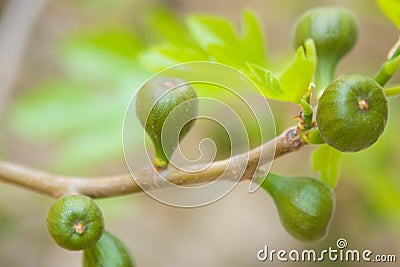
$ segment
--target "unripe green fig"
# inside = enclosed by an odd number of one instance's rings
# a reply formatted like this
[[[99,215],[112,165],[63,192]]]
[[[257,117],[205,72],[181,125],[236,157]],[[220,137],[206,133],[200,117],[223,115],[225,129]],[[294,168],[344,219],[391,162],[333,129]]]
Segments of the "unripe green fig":
[[[382,87],[373,79],[369,77],[360,75],[348,75],[340,78],[330,84],[326,89],[318,103],[316,121],[322,137],[326,143],[340,151],[345,152],[356,152],[364,149],[374,144],[383,132],[387,121],[388,111],[388,105],[386,96]]]
[[[322,137],[318,128],[313,128],[306,132],[305,137],[305,141],[310,144],[324,144],[325,142],[325,141]]]
[[[134,265],[131,257],[128,250],[120,240],[109,232],[105,231],[99,241],[92,246],[84,250],[83,257],[83,266],[86,267],[133,267]]]
[[[357,39],[358,26],[354,15],[347,9],[339,7],[322,7],[315,8],[305,12],[299,19],[296,24],[294,32],[294,43],[296,47],[300,46],[308,39],[312,38],[315,43],[318,59],[316,74],[316,84],[319,97],[325,88],[334,78],[335,69],[338,62],[342,57],[352,49]]]
[[[60,246],[68,250],[82,250],[92,245],[99,240],[103,232],[104,224],[102,213],[100,209],[91,198],[81,195],[69,195],[57,200],[50,208],[47,214],[46,220],[47,230],[56,243]]]
[[[198,112],[198,100],[196,92],[193,87],[188,84],[183,80],[178,78],[164,77],[160,77],[149,81],[139,89],[136,98],[136,113],[138,118],[154,145],[155,149],[155,160],[154,165],[159,168],[163,169],[167,167],[170,157],[179,143],[179,140],[185,136],[193,125]],[[173,124],[164,125],[170,113],[173,118]],[[173,136],[177,128],[180,129],[179,136]]]
[[[335,203],[334,196],[330,188],[322,182],[313,178],[303,177],[288,177],[280,176],[270,173],[265,180],[262,185],[265,190],[269,192],[273,199],[277,208],[281,222],[288,233],[298,240],[307,242],[321,239],[326,233],[333,214]]]

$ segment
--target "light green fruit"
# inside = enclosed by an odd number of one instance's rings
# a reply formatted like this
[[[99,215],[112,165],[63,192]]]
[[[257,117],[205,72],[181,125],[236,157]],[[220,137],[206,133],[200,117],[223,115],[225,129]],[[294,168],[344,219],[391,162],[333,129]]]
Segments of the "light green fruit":
[[[320,92],[333,80],[336,66],[339,60],[352,49],[357,39],[358,31],[357,23],[355,17],[352,12],[344,8],[338,7],[320,7],[306,11],[298,20],[295,26],[294,35],[294,43],[296,47],[300,46],[308,39],[313,39],[316,47],[318,59],[316,74],[316,81],[317,89]]]
[[[356,152],[367,148],[374,144],[384,131],[388,115],[388,106],[386,97],[382,87],[373,79],[369,77],[360,75],[347,75],[331,83],[326,89],[322,96],[319,100],[316,119],[319,130],[322,137],[326,143],[340,151],[345,152]]]
[[[69,195],[57,200],[50,208],[47,214],[46,221],[48,232],[57,244],[62,247],[69,250],[81,250],[90,246],[99,240],[103,232],[104,224],[102,212],[92,199],[86,196],[80,195]]]
[[[285,177],[269,173],[262,186],[265,190],[269,192],[273,199],[277,208],[281,222],[288,233],[295,238],[301,241],[315,241],[321,239],[326,233],[333,214],[335,203],[334,196],[330,188],[322,182],[318,180],[306,177]]]
[[[155,161],[154,166],[162,168],[166,168],[170,157],[178,145],[180,140],[186,135],[194,123],[193,118],[197,117],[198,109],[198,101],[196,92],[193,87],[188,84],[183,80],[178,78],[164,77],[152,79],[139,89],[136,98],[136,113],[147,134],[153,142],[155,149]],[[168,115],[174,111],[173,116],[174,124],[163,125],[167,119]],[[182,128],[178,136],[172,135],[176,130]]]
[[[133,267],[134,265],[131,257],[127,249],[124,245],[118,238],[106,231],[105,230],[102,236],[99,241],[89,248],[84,250],[83,259],[83,266],[86,267]]]

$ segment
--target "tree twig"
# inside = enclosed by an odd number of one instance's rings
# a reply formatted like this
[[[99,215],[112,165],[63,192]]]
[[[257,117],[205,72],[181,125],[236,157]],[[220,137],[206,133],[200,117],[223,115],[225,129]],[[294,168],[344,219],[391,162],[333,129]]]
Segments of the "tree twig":
[[[5,161],[0,161],[0,181],[20,186],[27,189],[56,198],[70,194],[81,194],[96,198],[110,197],[141,192],[144,185],[146,190],[162,189],[166,184],[159,181],[155,181],[153,175],[154,171],[149,169],[143,169],[140,175],[140,186],[135,181],[129,173],[121,175],[97,177],[90,178],[86,177],[72,177],[62,176],[32,169],[27,167]],[[246,168],[241,180],[248,180],[252,178],[256,170],[257,166],[265,164],[279,157],[302,148],[305,144],[300,137],[297,128],[293,127],[286,130],[279,136],[245,153],[223,160],[214,162],[205,170],[198,172],[184,172],[177,169],[168,169],[161,173],[169,182],[182,186],[198,184],[218,179],[224,172],[230,163],[237,164],[246,164]]]

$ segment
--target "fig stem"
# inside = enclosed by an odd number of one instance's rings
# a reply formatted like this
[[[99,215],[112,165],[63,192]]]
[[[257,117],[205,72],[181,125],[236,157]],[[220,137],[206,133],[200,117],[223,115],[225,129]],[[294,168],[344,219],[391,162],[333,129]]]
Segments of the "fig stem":
[[[400,37],[399,39],[396,43],[390,50],[388,54],[387,59],[382,65],[375,77],[375,81],[383,87],[396,73],[400,66]]]
[[[387,59],[391,60],[400,55],[400,36],[395,44],[390,50],[388,54]]]
[[[262,186],[270,195],[274,197],[277,190],[275,190],[276,188],[281,186],[280,177],[270,172],[265,180],[263,181]]]
[[[385,88],[384,91],[387,97],[399,96],[400,94],[400,84],[399,84],[397,85],[396,85],[392,87]]]
[[[336,62],[332,60],[322,58],[318,58],[317,68],[316,69],[315,76],[316,90],[317,98],[321,97],[325,89],[334,79],[336,64]]]

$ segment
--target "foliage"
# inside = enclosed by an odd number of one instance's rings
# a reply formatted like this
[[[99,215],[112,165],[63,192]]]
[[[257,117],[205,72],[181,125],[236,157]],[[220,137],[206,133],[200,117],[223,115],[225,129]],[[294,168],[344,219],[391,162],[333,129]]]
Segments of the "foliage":
[[[142,43],[129,28],[119,27],[106,27],[81,31],[73,34],[62,40],[60,44],[59,54],[66,76],[55,78],[32,87],[15,101],[11,109],[10,117],[12,128],[20,137],[33,142],[52,142],[61,141],[56,152],[54,166],[59,171],[75,172],[73,170],[89,170],[94,167],[121,157],[122,146],[121,139],[121,131],[125,110],[132,93],[149,74],[140,68],[136,61],[136,56],[142,47]]]
[[[400,28],[400,1],[398,0],[377,0],[378,5],[388,18],[399,28]]]
[[[224,18],[213,15],[195,14],[188,17],[185,26],[178,27],[177,34],[167,34],[168,38],[164,42],[154,45],[147,51],[141,54],[141,62],[150,69],[159,70],[174,64],[193,61],[211,61],[226,64],[239,70],[248,75],[266,97],[271,99],[289,102],[299,103],[312,80],[316,63],[316,56],[315,47],[312,40],[307,41],[304,47],[299,47],[292,62],[283,73],[277,74],[267,70],[265,46],[262,28],[256,16],[250,11],[245,11],[243,15],[240,33],[236,32],[232,22]],[[178,22],[169,22],[174,25],[178,25]]]
[[[335,188],[339,178],[339,170],[340,160],[342,153],[331,147],[327,145],[320,145],[314,152],[312,156],[313,166],[314,171],[320,172],[321,176],[321,180],[322,180],[328,185],[332,188]]]

